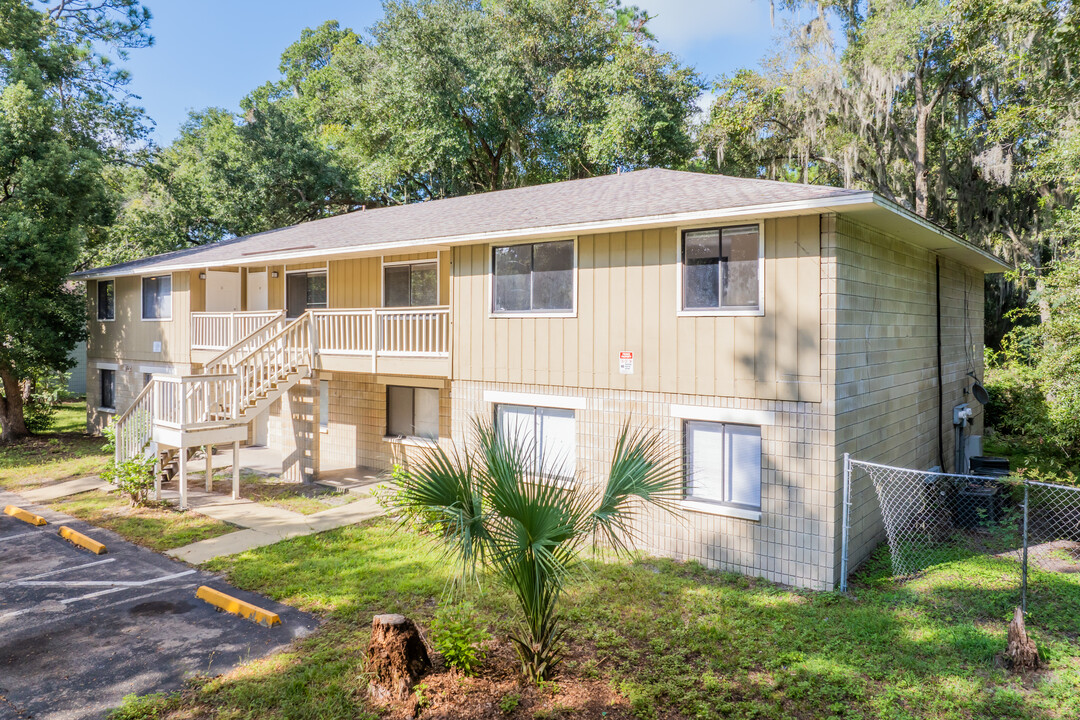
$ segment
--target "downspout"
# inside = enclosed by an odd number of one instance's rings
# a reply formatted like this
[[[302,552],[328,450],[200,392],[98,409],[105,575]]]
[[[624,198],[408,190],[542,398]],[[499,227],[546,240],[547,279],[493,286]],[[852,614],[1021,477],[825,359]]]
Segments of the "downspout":
[[[943,400],[943,374],[942,351],[941,310],[940,260],[939,256],[935,256],[936,310],[936,331],[937,365],[938,405],[938,447],[939,463],[942,473],[947,471],[944,461],[943,435],[944,431]]]

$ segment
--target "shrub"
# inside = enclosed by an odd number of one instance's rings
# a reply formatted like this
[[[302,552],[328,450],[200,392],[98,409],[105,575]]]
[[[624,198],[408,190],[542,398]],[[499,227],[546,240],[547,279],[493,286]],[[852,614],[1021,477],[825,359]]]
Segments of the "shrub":
[[[155,457],[140,456],[118,463],[114,459],[109,461],[101,474],[101,478],[105,481],[116,486],[121,492],[127,494],[133,506],[140,506],[146,503],[150,491],[154,486],[154,470],[156,463]],[[110,441],[106,448],[110,447],[115,442],[115,435],[111,427],[104,430]]]
[[[1007,435],[1020,435],[1034,437],[1046,437],[1051,430],[1047,411],[1046,400],[1032,369],[1014,361],[997,367],[988,367],[984,376],[984,385],[990,397],[989,403],[985,406],[987,424],[998,432]]]
[[[473,675],[485,656],[484,643],[490,636],[479,620],[471,605],[466,603],[451,605],[444,605],[437,612],[432,624],[432,642],[436,650],[441,653],[449,666],[459,670],[467,675]]]

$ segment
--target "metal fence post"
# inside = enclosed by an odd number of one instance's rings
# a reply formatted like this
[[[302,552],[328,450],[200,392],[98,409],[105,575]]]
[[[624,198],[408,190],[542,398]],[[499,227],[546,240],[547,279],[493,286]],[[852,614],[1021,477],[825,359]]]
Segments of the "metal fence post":
[[[851,476],[851,459],[849,453],[844,453],[843,458],[844,475],[843,496],[842,524],[841,575],[839,588],[841,592],[847,592],[848,553],[849,535]]]
[[[1024,483],[1023,522],[1023,548],[1022,571],[1022,592],[1021,605],[1022,613],[1026,614],[1028,563],[1028,548],[1029,488],[1028,482],[1025,478]]]

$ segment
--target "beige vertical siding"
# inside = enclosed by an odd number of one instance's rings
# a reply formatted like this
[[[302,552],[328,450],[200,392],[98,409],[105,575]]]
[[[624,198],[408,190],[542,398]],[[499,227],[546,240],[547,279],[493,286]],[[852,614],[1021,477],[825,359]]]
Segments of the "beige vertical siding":
[[[762,317],[678,316],[677,286],[679,230],[675,228],[581,236],[577,242],[577,317],[492,317],[490,310],[490,246],[467,246],[454,250],[453,314],[454,378],[463,380],[534,383],[543,385],[671,392],[699,395],[816,402],[820,400],[819,267],[819,217],[810,216],[765,221],[765,311]],[[634,352],[634,375],[618,373],[618,352]]]
[[[87,358],[133,361],[188,363],[190,350],[190,272],[172,273],[172,320],[141,320],[141,277],[120,277],[115,280],[115,321],[97,321],[97,281],[88,282],[89,330]],[[152,346],[155,341],[161,342],[161,351],[155,353]]]
[[[830,256],[834,267],[835,305],[826,324],[826,352],[834,354],[835,419],[838,478],[842,453],[849,452],[855,459],[923,470],[938,466],[938,399],[935,282],[935,255],[845,218],[831,216],[826,219],[823,254]],[[967,372],[983,377],[983,274],[942,257],[940,261],[941,285],[943,384],[943,451],[946,470],[954,472],[952,406],[968,401],[976,413],[971,434],[982,434],[983,408],[962,390],[970,385]],[[850,564],[857,566],[884,537],[876,496],[865,472],[854,473]]]

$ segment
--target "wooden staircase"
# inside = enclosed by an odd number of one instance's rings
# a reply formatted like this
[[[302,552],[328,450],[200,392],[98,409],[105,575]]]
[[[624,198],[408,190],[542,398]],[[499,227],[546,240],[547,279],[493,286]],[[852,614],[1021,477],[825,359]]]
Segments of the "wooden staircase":
[[[280,318],[259,328],[207,363],[202,373],[184,376],[154,375],[132,405],[114,423],[116,434],[116,458],[117,463],[142,456],[157,456],[155,496],[160,499],[160,483],[180,476],[180,507],[187,507],[186,462],[196,447],[230,443],[236,453],[242,440],[247,440],[247,425],[300,381],[310,376],[313,363],[312,340],[313,322],[310,312],[281,327]],[[238,467],[234,461],[234,494],[238,492]]]

